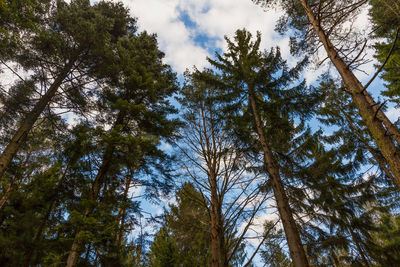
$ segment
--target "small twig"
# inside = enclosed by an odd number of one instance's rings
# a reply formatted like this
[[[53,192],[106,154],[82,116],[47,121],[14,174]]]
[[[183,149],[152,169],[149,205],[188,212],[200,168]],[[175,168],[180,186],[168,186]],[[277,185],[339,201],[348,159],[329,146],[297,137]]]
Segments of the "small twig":
[[[375,119],[378,112],[386,103],[387,101],[386,99],[377,109],[375,112],[374,116],[374,120]]]
[[[0,58],[0,62],[6,66],[9,70],[15,74],[18,78],[24,82],[26,82],[20,75],[9,66],[2,60]]]
[[[395,38],[392,45],[390,50],[384,62],[381,66],[373,76],[370,81],[366,84],[361,92],[362,93],[364,92],[375,79],[378,75],[383,69],[387,63],[390,57],[394,50],[396,42],[398,38],[400,30],[400,27],[398,27],[396,33]]]

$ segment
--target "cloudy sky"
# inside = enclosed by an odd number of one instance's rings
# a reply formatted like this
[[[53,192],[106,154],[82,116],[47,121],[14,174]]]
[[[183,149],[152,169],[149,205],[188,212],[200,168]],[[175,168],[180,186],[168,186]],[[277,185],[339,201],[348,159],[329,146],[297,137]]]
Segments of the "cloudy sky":
[[[195,64],[199,69],[206,65],[206,56],[212,56],[216,49],[223,49],[225,43],[223,39],[224,35],[231,36],[238,29],[245,28],[254,33],[258,30],[262,32],[263,42],[262,44],[263,48],[267,48],[278,45],[282,47],[284,56],[287,56],[288,50],[288,39],[278,35],[274,31],[275,22],[280,15],[278,10],[266,12],[248,0],[139,0],[122,0],[131,10],[132,14],[139,18],[138,22],[141,29],[157,34],[161,49],[166,53],[166,62],[170,64],[178,73],[184,72],[186,68],[192,68]]]

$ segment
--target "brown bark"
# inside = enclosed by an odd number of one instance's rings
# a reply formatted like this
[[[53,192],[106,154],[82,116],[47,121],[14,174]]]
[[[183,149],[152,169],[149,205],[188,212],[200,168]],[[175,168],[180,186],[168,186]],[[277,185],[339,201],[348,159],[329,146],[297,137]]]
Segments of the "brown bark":
[[[221,205],[218,205],[218,213],[217,211],[218,217],[217,216],[218,224],[218,228],[217,226],[218,232],[217,231],[218,236],[219,254],[220,262],[221,266],[226,267],[230,266],[229,265],[229,261],[228,254],[226,246],[225,237],[225,231],[223,227],[223,225],[222,210]]]
[[[360,115],[363,119],[368,129],[385,159],[395,178],[393,181],[400,189],[400,156],[394,140],[400,145],[400,133],[396,126],[392,124],[386,116],[380,109],[381,108],[372,98],[369,93],[365,90],[361,83],[356,77],[338,53],[321,26],[306,0],[300,0],[301,3],[307,14],[308,18],[324,47],[328,56],[338,71],[349,90],[352,96],[353,101],[358,109]]]
[[[207,130],[207,126],[206,119],[203,106],[201,106],[201,114],[202,118],[204,139],[206,143],[206,151],[203,153],[206,160],[209,173],[210,184],[211,198],[211,232],[212,258],[211,267],[218,267],[220,260],[218,241],[218,231],[219,233],[218,224],[218,199],[216,169],[216,160],[214,156],[215,154],[215,139],[212,133],[213,149],[209,141]]]
[[[279,166],[275,159],[273,154],[264,135],[263,127],[258,112],[254,93],[250,87],[249,90],[249,103],[253,114],[257,132],[264,156],[264,167],[269,175],[281,220],[283,225],[291,257],[295,267],[302,267],[309,266],[308,262],[300,237],[289,203],[279,171]]]
[[[117,217],[118,219],[119,229],[117,237],[117,240],[118,246],[121,246],[122,241],[123,237],[125,221],[126,214],[126,210],[124,208],[120,208],[118,212],[118,216]],[[133,178],[133,175],[135,171],[135,168],[131,169],[133,170],[130,170],[126,178],[126,182],[124,192],[124,199],[125,201],[128,199],[128,195],[130,187],[131,182]]]
[[[22,121],[21,125],[16,132],[10,142],[0,156],[0,179],[2,178],[5,171],[11,162],[18,150],[21,145],[25,140],[29,132],[30,131],[40,115],[54,96],[64,80],[67,76],[74,64],[76,60],[72,60],[68,63],[67,63],[47,91],[40,99],[36,104],[30,113],[28,113]]]
[[[0,202],[0,211],[6,202],[8,198],[8,197],[14,189],[15,186],[18,179],[17,180],[17,175],[12,181],[8,188],[7,189],[5,193],[1,199]]]
[[[91,192],[88,197],[89,202],[91,202],[91,206],[86,208],[83,213],[83,217],[85,218],[91,214],[95,208],[94,202],[96,202],[100,192],[102,186],[103,186],[105,177],[110,168],[115,146],[111,142],[106,148],[105,152],[103,156],[102,163],[93,183]],[[67,261],[67,267],[71,267],[75,266],[78,259],[80,255],[80,252],[84,243],[80,238],[80,236],[84,230],[82,229],[78,229],[75,236]],[[116,126],[122,123],[125,115],[121,110],[114,124],[112,129],[115,129]]]

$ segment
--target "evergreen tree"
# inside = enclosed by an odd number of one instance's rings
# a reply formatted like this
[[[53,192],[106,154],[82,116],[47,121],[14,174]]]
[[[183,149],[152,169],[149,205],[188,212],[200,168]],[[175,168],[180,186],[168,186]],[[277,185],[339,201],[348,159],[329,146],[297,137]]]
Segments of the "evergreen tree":
[[[400,188],[400,160],[398,149],[400,142],[400,132],[397,126],[392,123],[381,109],[383,104],[376,102],[366,90],[380,71],[380,68],[367,84],[363,85],[353,73],[353,69],[358,68],[364,61],[362,55],[370,35],[364,38],[360,35],[361,31],[352,27],[346,29],[345,24],[356,19],[362,9],[369,1],[365,0],[343,1],[336,1],[322,0],[314,1],[302,0],[290,1],[254,0],[253,2],[268,7],[279,4],[286,13],[279,22],[278,28],[282,33],[289,27],[294,30],[294,34],[291,38],[291,51],[297,55],[303,52],[316,54],[320,46],[323,47],[330,61],[335,67],[351,95],[352,100],[381,153],[385,159],[393,174],[393,182]],[[359,42],[364,39],[363,43]]]
[[[241,141],[252,145],[253,149],[256,153],[262,152],[265,170],[268,174],[287,239],[291,256],[295,266],[307,266],[308,262],[303,247],[282,178],[285,174],[277,156],[280,153],[284,154],[295,148],[294,136],[302,132],[303,124],[299,127],[295,126],[294,119],[300,114],[303,120],[310,116],[316,99],[312,92],[308,91],[303,82],[296,84],[292,87],[289,86],[296,81],[305,61],[293,69],[289,70],[280,56],[279,49],[268,52],[261,52],[259,49],[261,38],[259,33],[254,41],[250,33],[245,30],[237,30],[234,41],[225,38],[228,44],[228,51],[222,55],[217,54],[215,60],[208,60],[222,74],[215,76],[204,73],[199,75],[205,80],[216,86],[220,91],[219,99],[225,106],[225,117],[231,120],[231,126]]]
[[[391,100],[398,102],[399,90],[400,86],[399,81],[400,74],[399,69],[400,55],[399,51],[400,47],[399,37],[400,29],[400,5],[398,1],[388,0],[374,0],[370,2],[371,6],[370,13],[372,22],[374,23],[377,29],[374,37],[385,40],[375,44],[376,52],[376,57],[383,67],[383,74],[380,76],[387,82],[386,86],[388,90],[384,93],[389,96]]]
[[[173,137],[177,121],[166,118],[175,111],[166,99],[176,91],[175,76],[167,65],[162,63],[163,54],[158,50],[156,38],[145,33],[135,35],[130,35],[119,40],[117,53],[120,63],[117,70],[120,74],[119,79],[110,84],[110,90],[105,90],[100,99],[100,111],[105,111],[105,116],[100,116],[98,120],[103,123],[112,122],[111,130],[102,132],[100,138],[99,165],[95,173],[94,178],[87,194],[87,202],[79,220],[90,221],[90,215],[96,208],[101,192],[106,192],[101,188],[113,183],[113,176],[121,174],[122,170],[131,170],[137,166],[145,170],[146,168],[151,172],[151,166],[163,170],[168,170],[168,157],[157,148],[161,138],[167,139]],[[70,252],[67,265],[74,266],[78,259],[82,246],[86,241],[84,235],[85,231],[79,227]],[[157,181],[159,186],[163,185],[161,181]],[[89,225],[82,227],[87,229]]]
[[[73,104],[83,107],[85,103],[84,85],[93,81],[100,82],[116,78],[116,74],[113,70],[113,56],[112,52],[118,39],[134,29],[133,21],[128,15],[128,11],[120,4],[104,2],[91,6],[89,0],[76,0],[68,4],[63,1],[58,1],[56,7],[49,9],[46,14],[47,18],[42,26],[37,28],[33,34],[23,42],[24,49],[10,59],[16,62],[26,71],[32,71],[33,75],[28,79],[31,91],[38,92],[37,100],[32,105],[29,112],[22,116],[12,137],[0,156],[0,178],[4,173],[9,166],[29,132],[50,102],[59,99],[62,104],[68,98]],[[25,83],[25,79],[18,75],[18,79]]]

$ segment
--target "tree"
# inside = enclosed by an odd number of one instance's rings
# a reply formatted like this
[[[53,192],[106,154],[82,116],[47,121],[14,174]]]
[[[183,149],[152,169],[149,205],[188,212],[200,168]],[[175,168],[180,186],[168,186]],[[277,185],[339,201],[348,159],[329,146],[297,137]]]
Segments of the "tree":
[[[399,90],[399,76],[400,74],[398,70],[399,62],[399,52],[400,45],[398,40],[400,29],[400,6],[397,1],[389,0],[375,0],[370,2],[371,7],[370,12],[372,22],[377,29],[374,34],[374,37],[379,38],[381,41],[375,44],[376,53],[376,57],[381,64],[383,72],[381,76],[384,80],[388,82],[385,86],[387,87],[387,91],[385,93],[392,100],[398,102]]]
[[[106,115],[98,120],[106,122],[113,122],[110,130],[104,131],[101,136],[100,143],[103,151],[98,155],[101,162],[97,169],[94,179],[86,196],[87,200],[79,220],[90,221],[89,215],[97,208],[99,198],[104,186],[112,182],[113,177],[120,174],[124,169],[128,172],[139,166],[144,169],[152,165],[156,167],[161,160],[166,165],[158,169],[168,170],[168,157],[157,148],[161,139],[167,140],[173,138],[175,129],[178,124],[177,120],[166,118],[175,111],[167,99],[177,90],[175,75],[171,70],[169,66],[162,63],[163,53],[159,51],[155,37],[144,32],[137,35],[130,34],[124,38],[119,39],[116,53],[120,64],[114,66],[121,77],[114,83],[110,83],[110,89],[104,91],[100,99],[100,110]],[[81,249],[85,242],[86,226],[78,228],[68,257],[67,266],[74,266],[78,259]]]
[[[250,144],[255,153],[262,152],[263,158],[264,170],[268,174],[287,239],[291,256],[295,266],[309,266],[301,241],[298,229],[296,225],[282,179],[283,175],[283,167],[279,165],[278,157],[279,153],[285,154],[295,147],[294,135],[302,133],[303,123],[297,129],[294,122],[296,115],[301,115],[300,120],[304,120],[312,115],[313,105],[315,105],[317,96],[307,89],[302,82],[290,87],[298,78],[299,73],[306,62],[302,62],[293,69],[289,70],[280,56],[279,49],[269,52],[260,52],[259,47],[261,38],[259,33],[254,42],[250,33],[245,30],[238,30],[233,41],[226,38],[228,45],[228,51],[222,55],[217,54],[215,60],[209,59],[210,63],[222,74],[215,76],[204,74],[198,76],[216,86],[220,92],[219,98],[225,107],[225,117],[231,119],[230,125],[240,141]]]
[[[149,266],[209,266],[212,261],[212,248],[211,219],[210,208],[204,202],[204,197],[202,193],[196,189],[194,185],[190,183],[185,183],[176,192],[176,204],[170,205],[169,210],[165,211],[163,218],[163,223],[152,244],[148,256]],[[242,245],[234,252],[235,254],[226,266],[241,266],[243,262],[244,247]],[[234,240],[227,240],[228,243]]]
[[[29,112],[24,115],[19,122],[16,130],[0,156],[0,176],[1,178],[11,162],[33,126],[50,102],[58,98],[62,95],[67,95],[74,105],[80,104],[84,107],[85,101],[82,92],[85,84],[95,81],[99,82],[112,78],[116,75],[112,70],[113,62],[112,49],[119,37],[123,36],[129,31],[134,30],[133,20],[128,16],[128,12],[122,5],[104,2],[91,6],[89,0],[76,0],[68,4],[62,1],[57,2],[57,7],[48,10],[46,23],[37,29],[31,37],[24,41],[24,49],[11,59],[19,64],[27,71],[33,71],[30,81],[31,90],[38,93],[38,100],[33,104]],[[25,84],[25,80],[19,75],[15,76]],[[62,103],[66,98],[61,97]],[[58,93],[62,87],[62,94]]]
[[[264,181],[259,169],[254,162],[249,163],[242,148],[239,144],[235,144],[228,131],[224,129],[226,125],[224,120],[219,116],[218,102],[214,99],[218,96],[218,91],[214,88],[209,86],[189,73],[186,73],[185,85],[181,91],[182,95],[180,102],[182,106],[185,126],[180,133],[182,137],[177,145],[182,156],[183,173],[203,196],[200,200],[209,210],[211,221],[211,231],[212,259],[211,266],[227,266],[235,260],[234,256],[244,243],[248,232],[252,225],[254,220],[264,208],[269,194],[264,194],[260,188]],[[238,230],[242,226],[244,230]]]
[[[299,0],[295,1],[286,1],[254,0],[255,3],[268,7],[280,3],[287,14],[281,19],[279,26],[282,32],[288,25],[296,32],[292,38],[292,52],[299,53],[303,51],[313,53],[322,45],[329,59],[339,73],[347,89],[351,93],[352,100],[371,135],[374,139],[383,156],[394,175],[393,183],[400,187],[400,157],[398,151],[398,146],[400,143],[400,133],[398,128],[390,121],[382,110],[383,103],[377,103],[366,90],[381,70],[380,67],[367,84],[362,85],[352,71],[364,62],[362,56],[368,37],[361,39],[366,41],[360,45],[360,37],[356,30],[352,27],[345,27],[344,24],[353,20],[358,15],[360,11],[369,1],[365,0],[343,1],[328,1],[324,0],[316,1]]]

